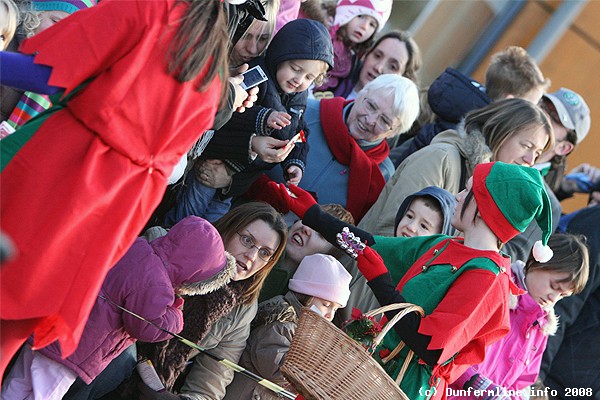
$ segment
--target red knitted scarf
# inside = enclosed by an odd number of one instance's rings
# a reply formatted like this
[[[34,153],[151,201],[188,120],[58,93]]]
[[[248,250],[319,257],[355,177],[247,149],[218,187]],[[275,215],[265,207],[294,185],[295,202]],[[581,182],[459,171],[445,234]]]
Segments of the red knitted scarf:
[[[355,139],[351,137],[343,117],[343,108],[351,102],[339,97],[330,99],[323,99],[320,103],[320,113],[321,123],[329,148],[338,162],[349,167],[349,180],[346,207],[358,223],[378,197],[385,184],[384,178],[379,168],[379,164],[387,158],[390,150],[385,140],[378,145],[367,150],[363,150],[358,144]]]

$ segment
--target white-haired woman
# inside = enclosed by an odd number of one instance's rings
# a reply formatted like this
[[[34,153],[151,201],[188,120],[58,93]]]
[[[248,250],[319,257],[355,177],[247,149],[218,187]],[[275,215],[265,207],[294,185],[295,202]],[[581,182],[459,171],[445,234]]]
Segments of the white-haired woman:
[[[389,148],[385,140],[408,130],[419,113],[419,101],[417,87],[410,79],[396,75],[388,74],[380,76],[366,84],[354,101],[347,101],[340,97],[331,99],[309,100],[305,114],[306,123],[311,132],[308,138],[309,150],[305,174],[300,186],[307,191],[316,192],[320,204],[334,203],[341,204],[351,212],[358,222],[369,208],[377,199],[386,181],[394,172],[393,165],[388,157]],[[271,178],[279,182],[285,182],[279,168],[270,172]]]

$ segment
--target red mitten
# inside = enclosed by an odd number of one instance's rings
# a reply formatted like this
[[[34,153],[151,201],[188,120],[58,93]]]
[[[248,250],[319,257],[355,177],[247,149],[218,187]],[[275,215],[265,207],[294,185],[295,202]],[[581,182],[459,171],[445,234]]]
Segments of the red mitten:
[[[184,300],[182,297],[178,296],[176,296],[175,300],[172,306],[173,308],[182,309],[182,308],[184,304]]]
[[[283,190],[280,185],[271,180],[267,175],[262,174],[252,185],[246,193],[246,197],[253,200],[266,202],[275,208],[280,213],[285,214],[291,210],[288,202],[290,197],[284,186]]]
[[[289,204],[290,210],[298,216],[298,217],[303,218],[308,209],[317,203],[311,194],[296,185],[290,184],[289,187],[290,190],[295,197],[289,196]]]
[[[358,265],[358,268],[368,281],[370,281],[388,272],[383,260],[379,254],[374,250],[370,247],[366,247],[362,253],[358,255],[357,261]]]

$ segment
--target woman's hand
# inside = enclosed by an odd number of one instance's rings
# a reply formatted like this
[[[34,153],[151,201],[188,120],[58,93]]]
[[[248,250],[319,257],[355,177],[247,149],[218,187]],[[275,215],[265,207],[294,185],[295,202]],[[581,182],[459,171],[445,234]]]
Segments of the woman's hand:
[[[600,169],[584,162],[572,170],[566,175],[561,183],[561,189],[565,192],[571,194],[578,192],[579,193],[584,193],[589,192],[600,179]]]
[[[254,136],[251,141],[251,148],[253,152],[257,153],[262,160],[268,163],[279,163],[286,159],[295,145],[287,140],[280,140],[266,136]]]
[[[370,281],[388,272],[383,260],[379,254],[374,250],[370,247],[366,247],[363,252],[358,255],[357,262],[358,267],[359,271],[363,274],[368,281]]]
[[[303,171],[302,170],[299,166],[295,165],[292,165],[288,167],[286,171],[288,180],[286,181],[288,185],[290,184],[297,185],[299,184],[301,179],[303,175]]]
[[[205,186],[216,189],[225,188],[229,186],[232,180],[229,169],[226,166],[221,160],[205,160],[201,161],[199,160],[194,167],[197,179]]]
[[[291,121],[291,117],[288,113],[284,112],[276,111],[272,111],[269,115],[267,122],[267,126],[273,129],[280,130],[284,127],[290,125]]]

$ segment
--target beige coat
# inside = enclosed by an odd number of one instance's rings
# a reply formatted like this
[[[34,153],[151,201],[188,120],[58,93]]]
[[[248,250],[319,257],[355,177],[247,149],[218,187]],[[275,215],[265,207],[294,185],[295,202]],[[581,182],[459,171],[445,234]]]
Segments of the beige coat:
[[[261,303],[246,347],[240,360],[241,365],[250,371],[283,387],[287,390],[294,392],[294,388],[286,381],[280,370],[294,335],[302,305],[293,293],[289,292],[284,296],[277,296]],[[227,394],[224,400],[274,400],[278,398],[275,393],[241,375],[236,375],[232,383],[227,388]]]
[[[214,323],[209,333],[198,345],[217,357],[224,358],[237,363],[246,345],[246,341],[250,332],[250,325],[257,312],[257,302],[249,304],[238,304],[231,312]],[[194,358],[192,369],[186,377],[185,382],[179,393],[183,398],[197,400],[220,400],[224,398],[227,385],[233,380],[234,371],[203,354],[199,354]]]
[[[406,197],[429,186],[436,186],[447,190],[455,194],[460,191],[461,169],[461,158],[466,160],[467,178],[471,176],[476,164],[490,161],[492,153],[486,144],[483,135],[477,131],[467,134],[460,124],[456,130],[448,130],[437,135],[430,145],[414,153],[401,163],[383,189],[378,199],[361,221],[358,227],[370,232],[375,235],[386,236],[394,236],[394,222],[398,209]]]

